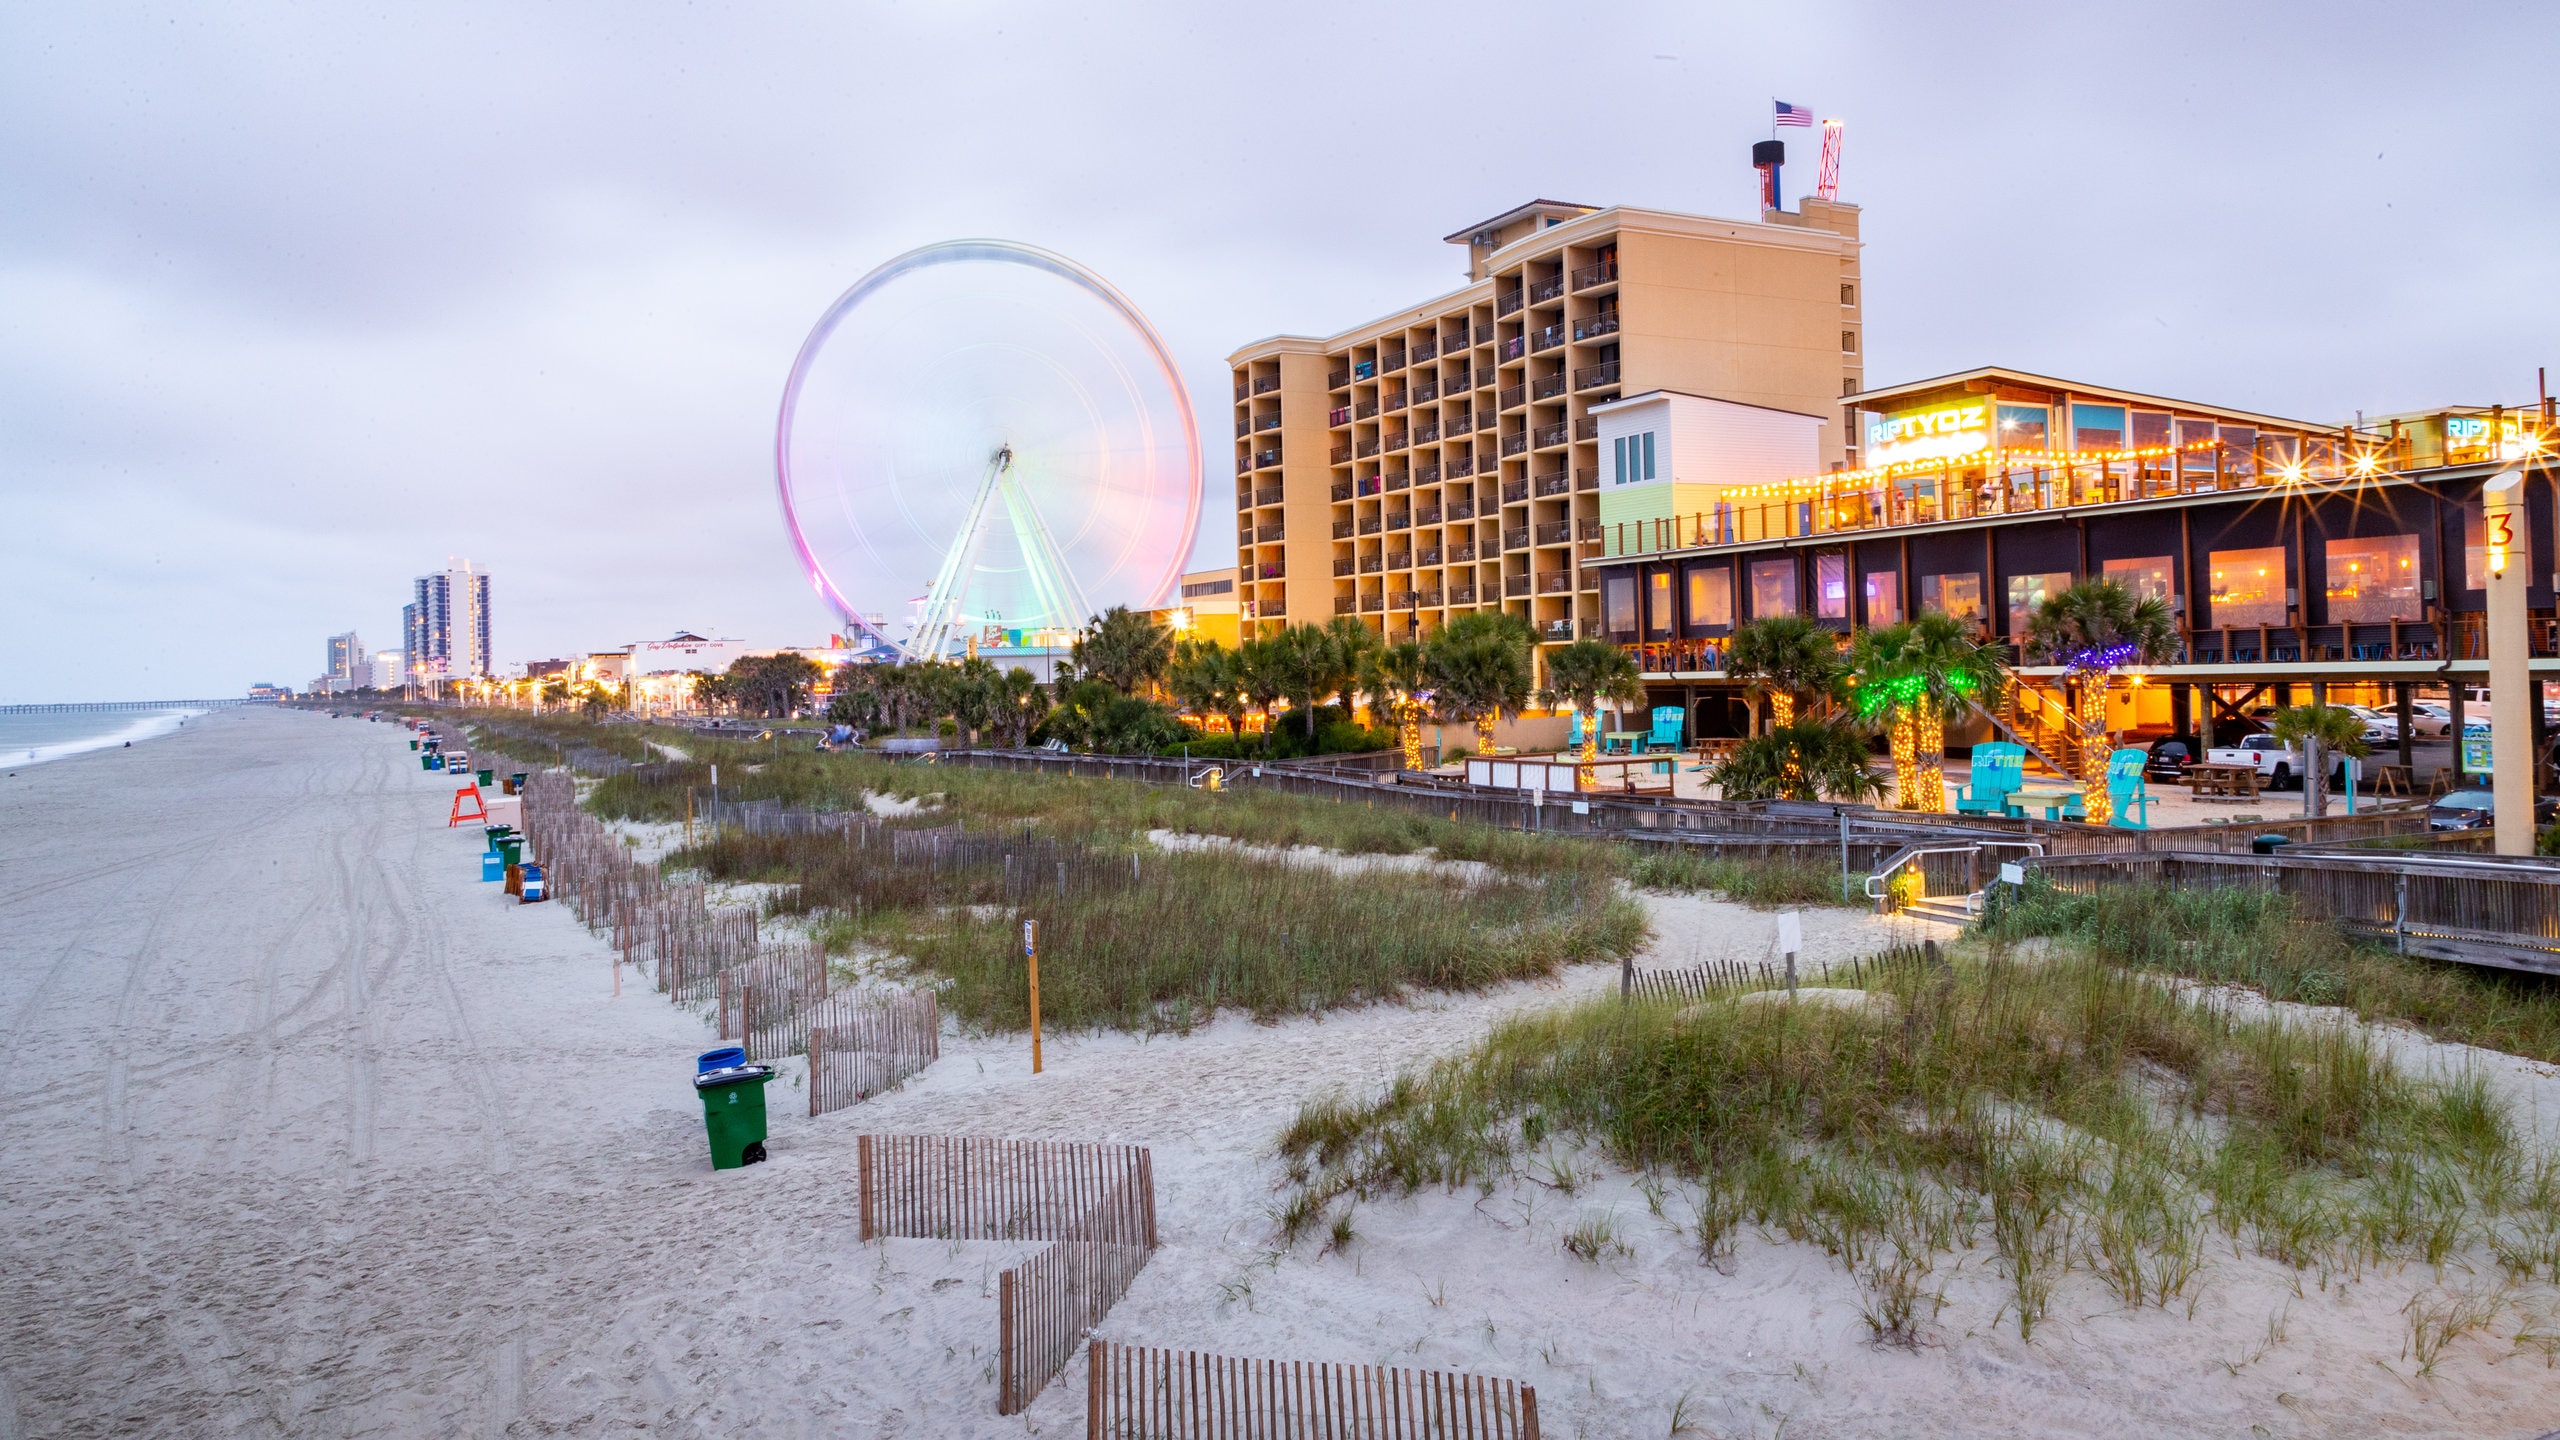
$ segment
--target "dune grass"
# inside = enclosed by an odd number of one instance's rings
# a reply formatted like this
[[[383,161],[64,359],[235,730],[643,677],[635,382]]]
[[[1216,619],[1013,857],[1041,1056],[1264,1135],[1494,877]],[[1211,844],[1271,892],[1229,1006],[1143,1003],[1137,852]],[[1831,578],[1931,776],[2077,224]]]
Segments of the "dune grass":
[[[1002,855],[948,866],[893,861],[879,844],[856,850],[831,837],[759,837],[726,833],[678,858],[718,878],[785,881],[776,911],[822,916],[821,935],[834,953],[859,948],[888,953],[941,982],[942,1005],[970,1023],[1002,1030],[1028,1024],[1019,924],[1026,917],[1040,921],[1043,1024],[1069,1029],[1186,1030],[1229,1008],[1264,1019],[1396,998],[1413,989],[1466,990],[1547,974],[1571,961],[1613,959],[1641,947],[1647,933],[1645,913],[1598,867],[1470,882],[1444,873],[1385,871],[1352,874],[1227,854],[1169,854],[1078,847],[1067,862],[1073,881],[1061,895],[1042,882],[1011,885]]]
[[[1495,1183],[1524,1171],[1553,1143],[1595,1145],[1619,1165],[1689,1181],[1700,1253],[1718,1259],[1744,1222],[1822,1246],[1858,1279],[1875,1338],[1909,1345],[1943,1302],[1942,1262],[1987,1242],[2021,1335],[2031,1338],[2066,1275],[2092,1274],[2125,1306],[2169,1306],[2196,1294],[2212,1234],[2290,1265],[2349,1271],[2487,1246],[2512,1276],[2560,1280],[2560,1167],[2526,1150],[2480,1076],[2438,1082],[2402,1072],[2357,1028],[2243,1017],[2123,968],[2070,957],[2025,967],[1994,959],[1883,966],[1860,1004],[1784,1003],[1782,991],[1698,1004],[1602,1001],[1505,1022],[1469,1052],[1400,1078],[1381,1095],[1308,1104],[1279,1139],[1294,1185],[1281,1219],[1290,1240],[1312,1232],[1339,1201]]]
[[[812,810],[859,810],[868,794],[932,802],[932,823],[964,822],[974,829],[1030,822],[1062,835],[1134,837],[1156,830],[1224,836],[1249,844],[1286,848],[1307,845],[1347,854],[1413,855],[1483,862],[1518,878],[1582,872],[1596,865],[1641,888],[1675,891],[1721,890],[1745,904],[1786,905],[1844,903],[1837,867],[1785,857],[1721,858],[1681,847],[1518,832],[1389,807],[1250,788],[1214,793],[1121,780],[899,763],[864,754],[787,751],[776,757],[753,743],[679,737],[691,760],[602,778],[585,801],[602,818],[668,822],[684,819],[687,788],[707,796],[712,764],[721,766],[721,795],[732,800],[774,800]]]
[[[2142,886],[2103,887],[2082,894],[2060,890],[2037,875],[2023,892],[1998,890],[1979,932],[1996,945],[2050,936],[2092,958],[2211,982],[2247,985],[2275,1000],[2348,1007],[2364,1020],[2406,1024],[2435,1039],[2477,1045],[2539,1060],[2560,1062],[2560,984],[2546,977],[2404,956],[2353,939],[2301,911],[2290,897],[2235,888],[2187,890]]]

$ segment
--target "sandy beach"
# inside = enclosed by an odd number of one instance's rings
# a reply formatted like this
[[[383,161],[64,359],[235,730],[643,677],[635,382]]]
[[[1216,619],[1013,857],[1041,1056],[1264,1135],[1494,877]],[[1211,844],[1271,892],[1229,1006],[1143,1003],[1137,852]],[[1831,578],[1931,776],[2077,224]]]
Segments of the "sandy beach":
[[[2120,1310],[2087,1276],[2071,1277],[2032,1346],[1998,1323],[1998,1282],[1963,1266],[1928,1344],[1907,1353],[1868,1344],[1850,1277],[1817,1250],[1746,1235],[1729,1267],[1711,1268],[1635,1186],[1587,1159],[1573,1194],[1536,1184],[1360,1206],[1347,1250],[1275,1249],[1273,1134],[1308,1096],[1372,1090],[1402,1066],[1463,1046],[1499,1014],[1615,987],[1615,967],[1580,967],[1551,983],[1267,1026],[1231,1019],[1184,1038],[1052,1036],[1038,1078],[1018,1040],[947,1036],[943,1060],[895,1095],[812,1121],[792,1073],[774,1087],[772,1163],[715,1175],[687,1077],[711,1030],[625,974],[562,906],[519,907],[477,878],[478,831],[445,826],[450,788],[418,770],[396,727],[297,714],[227,712],[155,741],[29,769],[0,792],[0,991],[14,1041],[0,1189],[0,1436],[1077,1436],[1084,1430],[1080,1386],[1054,1385],[1023,1418],[993,1413],[994,1277],[1031,1246],[856,1241],[854,1137],[866,1130],[1113,1141],[1153,1146],[1165,1243],[1102,1332],[1136,1344],[1477,1370],[1536,1384],[1549,1435],[1731,1436],[2535,1436],[2560,1424],[2560,1371],[2521,1337],[2523,1311],[2451,1346],[2430,1378],[2404,1356],[2411,1298],[2489,1284],[2495,1272],[2391,1270],[2321,1277],[2220,1253],[2194,1313]],[[1657,964],[1766,955],[1775,917],[1700,899],[1663,906]],[[1897,932],[1863,915],[1809,915],[1807,948],[1837,955],[1882,948]],[[2560,1094],[2549,1068],[2483,1058],[2547,1134]],[[1609,1214],[1625,1248],[1591,1264],[1564,1252],[1564,1229]]]

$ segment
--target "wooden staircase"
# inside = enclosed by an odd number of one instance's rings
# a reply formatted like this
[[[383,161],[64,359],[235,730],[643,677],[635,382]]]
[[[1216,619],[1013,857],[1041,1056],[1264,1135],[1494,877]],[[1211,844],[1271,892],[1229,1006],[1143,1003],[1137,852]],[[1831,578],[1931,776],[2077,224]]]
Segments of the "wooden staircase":
[[[2077,780],[2082,778],[2082,749],[2066,705],[2041,691],[2014,681],[2002,690],[1997,705],[1982,712],[2007,739],[2024,747],[2031,758],[2039,762],[2059,778]]]

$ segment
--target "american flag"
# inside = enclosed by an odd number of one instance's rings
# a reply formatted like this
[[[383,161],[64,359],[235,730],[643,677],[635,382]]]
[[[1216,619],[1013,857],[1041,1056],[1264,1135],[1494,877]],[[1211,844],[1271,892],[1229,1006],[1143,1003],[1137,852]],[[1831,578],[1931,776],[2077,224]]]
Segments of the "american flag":
[[[1806,108],[1779,101],[1775,103],[1774,124],[1780,126],[1811,127],[1814,123],[1814,113]]]

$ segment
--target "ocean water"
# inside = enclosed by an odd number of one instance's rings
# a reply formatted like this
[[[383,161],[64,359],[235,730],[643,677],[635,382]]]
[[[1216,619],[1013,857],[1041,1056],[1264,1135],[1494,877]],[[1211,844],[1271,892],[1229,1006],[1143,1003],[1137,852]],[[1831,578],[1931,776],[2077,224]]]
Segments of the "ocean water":
[[[15,769],[90,751],[137,743],[177,731],[185,721],[208,712],[199,709],[175,708],[163,711],[85,710],[67,708],[33,713],[0,714],[0,768]]]

